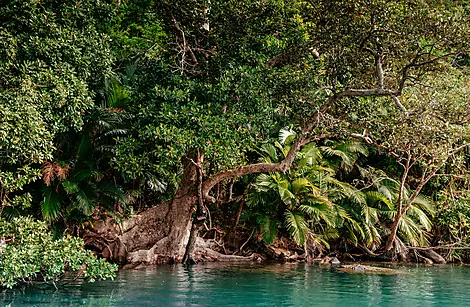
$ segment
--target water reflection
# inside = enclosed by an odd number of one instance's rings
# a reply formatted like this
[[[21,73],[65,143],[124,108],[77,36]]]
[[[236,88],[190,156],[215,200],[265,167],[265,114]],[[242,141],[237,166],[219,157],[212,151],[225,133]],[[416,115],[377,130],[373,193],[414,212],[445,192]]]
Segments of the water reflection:
[[[470,268],[457,266],[431,267],[401,267],[407,274],[387,275],[348,274],[333,271],[328,268],[305,264],[241,265],[202,264],[190,267],[176,266],[160,266],[146,270],[121,272],[115,281],[106,281],[89,284],[78,282],[64,286],[57,291],[53,287],[43,286],[36,286],[0,292],[0,306],[31,306],[52,305],[75,306],[305,306],[421,306],[470,306],[470,293],[466,291],[470,285]]]

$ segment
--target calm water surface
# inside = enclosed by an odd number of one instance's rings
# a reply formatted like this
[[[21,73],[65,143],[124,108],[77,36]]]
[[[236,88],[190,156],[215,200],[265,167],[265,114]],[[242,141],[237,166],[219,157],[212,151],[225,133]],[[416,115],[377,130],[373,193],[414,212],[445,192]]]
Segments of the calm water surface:
[[[470,268],[461,266],[421,267],[397,267],[407,274],[393,275],[376,275],[339,273],[316,265],[297,264],[249,265],[202,264],[186,268],[182,266],[159,266],[153,269],[121,272],[114,281],[104,281],[91,284],[78,283],[66,285],[57,290],[50,287],[38,286],[0,292],[0,306],[175,306],[358,306],[420,306],[470,306]]]

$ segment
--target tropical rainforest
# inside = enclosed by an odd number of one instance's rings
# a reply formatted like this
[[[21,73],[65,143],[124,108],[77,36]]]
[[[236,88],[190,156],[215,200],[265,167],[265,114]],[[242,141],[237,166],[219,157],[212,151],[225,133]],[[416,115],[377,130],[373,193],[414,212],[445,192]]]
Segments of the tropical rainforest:
[[[468,169],[470,162],[470,2],[466,0],[225,0],[5,0],[0,3],[0,285],[6,287],[29,282],[56,282],[71,271],[87,279],[112,278],[119,266],[240,258],[312,261],[330,255],[349,260],[359,259],[437,262],[470,260],[470,198]]]

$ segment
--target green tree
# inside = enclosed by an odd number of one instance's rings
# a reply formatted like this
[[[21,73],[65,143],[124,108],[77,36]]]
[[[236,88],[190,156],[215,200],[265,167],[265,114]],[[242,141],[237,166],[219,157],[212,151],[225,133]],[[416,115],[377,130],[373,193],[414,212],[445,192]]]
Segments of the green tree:
[[[363,112],[354,112],[355,119],[351,122],[361,127],[366,132],[356,136],[377,147],[384,152],[395,158],[397,162],[402,168],[397,202],[398,209],[386,247],[389,251],[395,242],[396,233],[402,218],[412,205],[414,200],[419,196],[424,187],[431,179],[441,176],[449,176],[444,167],[451,159],[457,164],[459,159],[453,159],[458,153],[468,146],[470,142],[466,120],[469,111],[467,102],[468,96],[467,79],[461,72],[448,68],[452,72],[439,79],[435,76],[428,77],[426,86],[417,86],[403,94],[402,100],[408,111],[403,114],[397,114],[393,117],[385,114],[394,112],[381,100],[377,100],[374,105],[380,112],[373,113]],[[354,108],[359,105],[367,107],[368,101],[358,100],[355,107],[353,102],[347,107]],[[409,197],[404,194],[408,186],[414,191]],[[412,178],[416,178],[413,183]]]
[[[386,125],[397,129],[407,116],[419,116],[418,98],[409,96],[420,91],[419,83],[429,80],[431,73],[447,75],[451,71],[454,59],[467,49],[468,40],[468,6],[460,3],[453,5],[439,1],[352,1],[255,1],[243,2],[231,1],[212,3],[194,1],[162,2],[161,26],[166,35],[162,45],[162,35],[155,42],[161,47],[164,63],[151,62],[138,68],[137,75],[144,74],[146,81],[135,89],[137,94],[129,110],[135,115],[135,134],[119,140],[112,166],[132,178],[138,178],[146,170],[156,174],[157,178],[169,182],[172,174],[181,173],[181,183],[169,205],[160,206],[168,219],[161,223],[172,231],[159,237],[157,242],[166,237],[168,255],[179,256],[187,239],[182,229],[190,229],[193,205],[198,204],[200,213],[204,211],[204,202],[215,202],[213,188],[233,178],[256,173],[286,173],[293,164],[297,152],[313,138],[323,135],[346,135],[370,140],[372,135],[381,135],[384,140],[376,143],[384,146],[391,135],[379,129]],[[297,135],[283,161],[255,163],[249,154],[259,143],[271,139],[279,128],[291,124]],[[397,224],[413,201],[403,204],[403,197],[398,202]],[[360,111],[369,116],[368,126],[359,121]],[[416,125],[409,132],[418,134],[423,126]],[[460,140],[452,139],[451,144],[460,144]],[[394,229],[390,241],[394,242]]]
[[[41,162],[53,159],[53,153],[56,147],[55,139],[58,135],[72,131],[79,131],[83,125],[83,115],[92,107],[96,89],[106,76],[111,74],[112,57],[110,55],[109,38],[98,30],[101,22],[106,22],[112,14],[113,6],[103,1],[92,1],[67,2],[51,1],[12,1],[0,4],[0,34],[1,38],[0,57],[0,113],[1,117],[0,134],[0,166],[4,175],[2,182],[14,177],[17,183],[14,189],[1,183],[2,194],[1,199],[3,206],[14,203],[14,197],[24,198],[22,189],[24,185],[33,181]]]

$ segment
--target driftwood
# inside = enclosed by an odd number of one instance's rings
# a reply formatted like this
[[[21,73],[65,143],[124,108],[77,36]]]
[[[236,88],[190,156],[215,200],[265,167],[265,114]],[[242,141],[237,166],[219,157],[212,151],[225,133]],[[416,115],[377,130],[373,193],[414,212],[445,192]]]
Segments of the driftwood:
[[[431,249],[426,249],[424,250],[419,250],[419,253],[423,256],[427,258],[432,260],[432,262],[440,264],[446,264],[446,260],[440,255],[438,253]]]
[[[351,274],[356,273],[363,273],[382,274],[387,274],[391,275],[403,273],[403,272],[394,269],[370,266],[357,264],[358,265],[344,265],[335,269],[338,271],[343,272]]]

